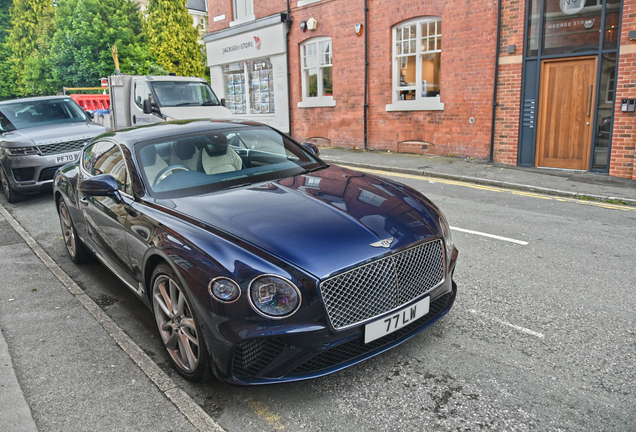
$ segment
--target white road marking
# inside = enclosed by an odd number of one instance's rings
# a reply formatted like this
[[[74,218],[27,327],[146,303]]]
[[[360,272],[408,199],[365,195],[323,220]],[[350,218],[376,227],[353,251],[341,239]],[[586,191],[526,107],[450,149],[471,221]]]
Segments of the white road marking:
[[[472,309],[471,308],[470,313],[486,318],[495,322],[512,328],[526,334],[539,338],[544,338],[545,336],[544,334],[519,326],[512,324],[494,317],[491,317]]]
[[[510,242],[517,244],[524,245],[528,245],[529,243],[525,241],[518,240],[491,234],[475,231],[451,226],[450,228],[453,230],[468,233],[482,236],[499,240]]]

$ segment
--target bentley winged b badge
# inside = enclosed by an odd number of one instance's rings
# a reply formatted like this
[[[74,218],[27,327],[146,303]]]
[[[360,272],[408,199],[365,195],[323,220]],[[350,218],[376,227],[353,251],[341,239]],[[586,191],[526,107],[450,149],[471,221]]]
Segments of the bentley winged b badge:
[[[394,239],[393,237],[389,237],[391,238],[384,239],[380,241],[370,244],[373,247],[380,247],[389,248],[392,243],[393,243]]]

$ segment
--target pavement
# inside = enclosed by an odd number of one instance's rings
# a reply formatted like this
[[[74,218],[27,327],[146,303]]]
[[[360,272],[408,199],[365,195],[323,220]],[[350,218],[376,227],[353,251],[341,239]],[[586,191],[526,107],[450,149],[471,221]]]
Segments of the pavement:
[[[0,366],[0,431],[136,431],[140,430],[219,431],[223,430],[145,354],[57,265],[5,209],[0,202]],[[359,168],[433,177],[587,200],[609,201],[614,204],[636,206],[636,181],[583,172],[512,167],[466,158],[402,154],[387,152],[321,148],[321,157],[328,162]]]

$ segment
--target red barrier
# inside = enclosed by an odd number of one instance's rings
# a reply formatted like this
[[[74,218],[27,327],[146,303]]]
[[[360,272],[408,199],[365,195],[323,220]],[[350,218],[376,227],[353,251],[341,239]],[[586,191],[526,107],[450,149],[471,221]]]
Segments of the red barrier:
[[[68,95],[79,104],[83,109],[87,111],[91,111],[101,109],[110,109],[110,99],[109,95],[99,94],[72,94]]]

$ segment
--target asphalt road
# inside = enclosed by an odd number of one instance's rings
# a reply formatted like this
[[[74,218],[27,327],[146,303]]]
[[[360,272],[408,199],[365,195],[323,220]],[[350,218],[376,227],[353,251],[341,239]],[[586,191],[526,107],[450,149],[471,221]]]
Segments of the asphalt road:
[[[173,372],[156,334],[151,312],[97,261],[77,267],[67,258],[51,194],[45,193],[15,205],[3,204],[44,249],[133,340],[227,431],[302,431],[507,430],[636,431],[636,298],[634,294],[636,283],[636,207],[619,210],[592,203],[454,182],[386,174],[423,192],[443,210],[453,228],[454,241],[460,252],[455,279],[459,287],[456,305],[442,320],[401,346],[337,374],[305,382],[252,388],[244,388],[216,382],[193,386]]]

